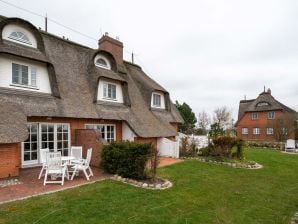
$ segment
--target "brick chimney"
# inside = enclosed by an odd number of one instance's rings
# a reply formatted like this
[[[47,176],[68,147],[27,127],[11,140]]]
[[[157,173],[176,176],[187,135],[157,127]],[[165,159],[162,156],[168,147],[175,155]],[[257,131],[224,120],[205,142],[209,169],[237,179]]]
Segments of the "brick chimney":
[[[269,87],[267,90],[267,93],[271,95],[271,89]]]
[[[98,44],[99,50],[103,50],[108,52],[112,54],[116,61],[117,65],[123,65],[123,43],[116,39],[109,37],[108,33],[106,33],[99,39]]]

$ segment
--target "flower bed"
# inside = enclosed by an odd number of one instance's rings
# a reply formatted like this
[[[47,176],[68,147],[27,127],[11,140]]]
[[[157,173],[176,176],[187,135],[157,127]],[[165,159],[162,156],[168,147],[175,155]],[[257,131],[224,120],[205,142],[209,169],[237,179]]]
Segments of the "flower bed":
[[[209,157],[186,157],[183,159],[190,160],[197,160],[201,162],[206,162],[221,165],[223,165],[235,168],[255,169],[259,169],[264,167],[262,165],[257,163],[258,162],[250,161],[243,162],[237,161],[220,161],[213,159]]]
[[[133,179],[128,178],[124,178],[118,175],[114,175],[111,179],[122,182],[123,183],[129,184],[136,187],[139,187],[152,190],[164,190],[169,188],[173,186],[172,182],[171,182],[168,180],[160,178],[157,179],[157,182],[153,183],[150,182],[152,181],[146,180],[142,180],[138,181]]]

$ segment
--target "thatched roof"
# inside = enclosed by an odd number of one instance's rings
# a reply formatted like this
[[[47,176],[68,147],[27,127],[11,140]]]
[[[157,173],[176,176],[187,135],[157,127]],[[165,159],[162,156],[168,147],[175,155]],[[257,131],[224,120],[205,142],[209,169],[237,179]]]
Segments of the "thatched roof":
[[[20,111],[16,108],[22,108],[22,113],[25,117],[30,116],[63,117],[75,118],[108,119],[126,121],[138,136],[143,137],[165,137],[177,135],[169,123],[181,123],[183,121],[178,111],[170,100],[168,92],[162,87],[146,75],[139,66],[124,62],[124,66],[119,70],[110,71],[96,67],[93,62],[95,52],[98,51],[64,39],[45,32],[34,29],[35,35],[43,42],[39,44],[45,48],[32,49],[0,39],[0,54],[12,54],[44,62],[48,68],[50,81],[53,94],[43,94],[24,90],[24,91],[0,87],[0,108],[8,108],[12,104],[17,105],[15,110]],[[99,79],[111,79],[121,83],[124,95],[124,104],[109,103],[96,101],[98,83]],[[153,91],[160,91],[164,92],[166,100],[166,110],[162,111],[154,111],[150,109],[151,95]],[[18,136],[14,141],[18,142],[25,140],[24,130],[26,119],[19,123],[22,128],[19,132],[13,129],[13,133],[11,138]],[[17,22],[21,25],[29,22],[18,19],[8,19],[12,22]],[[0,16],[0,34],[3,27],[6,23],[6,19],[2,20]],[[7,140],[0,135],[0,142],[8,142]],[[10,114],[18,113],[14,111]],[[33,28],[27,24],[27,27]]]
[[[279,110],[292,114],[297,114],[296,111],[288,107],[277,100],[271,95],[271,90],[266,91],[268,92],[265,91],[259,94],[259,95],[256,99],[246,100],[241,100],[239,104],[238,117],[238,121],[243,117],[246,112],[253,112],[270,111],[274,111]],[[267,104],[262,104],[262,103],[266,103]]]

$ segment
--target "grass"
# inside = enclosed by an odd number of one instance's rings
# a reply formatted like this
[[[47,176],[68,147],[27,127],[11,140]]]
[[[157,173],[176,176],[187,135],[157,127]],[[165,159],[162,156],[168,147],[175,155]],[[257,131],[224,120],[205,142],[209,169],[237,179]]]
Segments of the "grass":
[[[159,175],[173,181],[174,185],[171,189],[163,191],[155,191],[142,189],[109,180],[56,193],[2,205],[0,207],[0,223],[99,223],[160,223],[186,224],[196,223],[234,223],[238,224],[245,223],[289,223],[290,218],[298,209],[298,156],[285,154],[275,151],[250,149],[245,152],[246,158],[264,165],[263,169],[257,170],[235,169],[229,167],[195,161],[187,161],[159,169]]]

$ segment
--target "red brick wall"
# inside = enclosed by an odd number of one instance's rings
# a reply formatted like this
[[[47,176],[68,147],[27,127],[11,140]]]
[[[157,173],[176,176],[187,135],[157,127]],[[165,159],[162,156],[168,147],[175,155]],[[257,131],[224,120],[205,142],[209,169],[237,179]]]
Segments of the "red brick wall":
[[[108,36],[103,36],[99,41],[99,49],[102,50],[106,51],[112,54],[117,64],[122,65],[123,63],[123,43],[119,41]]]
[[[135,137],[134,140],[135,142],[145,144],[145,143],[150,144],[152,144],[153,148],[156,149],[157,149],[157,138],[147,138]]]
[[[251,112],[247,112],[240,120],[237,125],[237,136],[240,137],[245,140],[268,141],[275,141],[274,136],[275,135],[267,135],[266,130],[267,127],[271,127],[268,123],[270,120],[267,119],[267,112],[258,112],[258,119],[254,120],[251,119]],[[253,135],[253,128],[260,128],[260,134],[258,135]],[[282,115],[284,113],[281,111],[275,111],[275,118],[276,118]],[[242,132],[242,128],[248,128],[248,134],[243,136]]]
[[[17,176],[19,175],[19,171],[21,160],[21,144],[16,143],[14,144],[0,144],[0,178],[12,177]]]
[[[94,166],[99,167],[99,166],[101,159],[101,154],[103,146],[103,144],[102,142],[97,140],[95,131],[93,130],[81,129],[77,129],[75,133],[76,137],[75,139],[76,139],[75,145],[84,147],[83,148],[83,158],[86,158],[87,154],[87,150],[90,148],[92,148],[92,154],[91,165]]]

